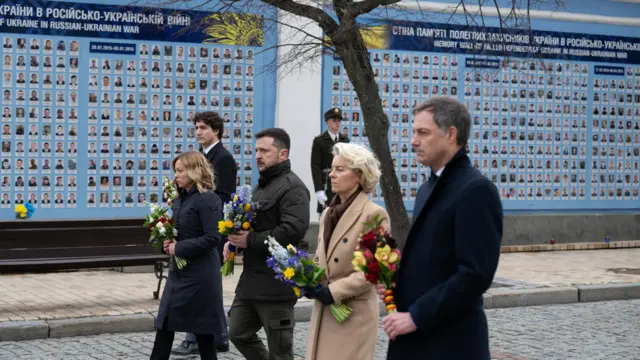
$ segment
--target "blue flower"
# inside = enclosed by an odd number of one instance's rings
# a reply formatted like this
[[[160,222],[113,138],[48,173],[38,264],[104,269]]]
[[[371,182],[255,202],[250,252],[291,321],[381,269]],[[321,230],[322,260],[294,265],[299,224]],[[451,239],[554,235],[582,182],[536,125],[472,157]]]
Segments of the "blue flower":
[[[298,263],[299,262],[297,258],[293,257],[292,257],[288,259],[288,265],[292,267],[296,266]]]
[[[25,205],[26,211],[27,209],[26,218],[30,218],[35,211],[35,209],[32,204],[27,202]]]

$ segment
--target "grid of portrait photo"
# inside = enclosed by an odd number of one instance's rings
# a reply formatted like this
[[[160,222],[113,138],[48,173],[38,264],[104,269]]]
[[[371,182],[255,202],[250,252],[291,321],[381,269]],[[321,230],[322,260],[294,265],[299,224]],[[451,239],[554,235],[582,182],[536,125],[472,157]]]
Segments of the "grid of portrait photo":
[[[594,66],[587,63],[542,59],[502,59],[485,68],[466,67],[466,57],[453,54],[408,52],[375,50],[370,53],[373,69],[390,122],[390,148],[405,200],[414,200],[418,186],[428,178],[429,170],[416,163],[410,147],[412,109],[418,102],[435,95],[453,96],[466,104],[472,115],[472,131],[470,135],[469,154],[473,165],[498,186],[501,198],[509,203],[520,200],[527,204],[546,201],[597,200],[638,200],[638,166],[640,159],[640,67],[624,66],[624,75],[599,75],[594,73]],[[326,105],[343,108],[342,132],[356,142],[367,143],[358,99],[339,59],[334,59],[331,65],[332,76],[330,102]],[[381,193],[378,188],[373,194],[375,200],[381,200]]]
[[[4,36],[2,42],[2,71],[3,75],[2,106],[2,161],[0,173],[1,183],[0,188],[1,206],[6,208],[14,204],[31,203],[38,207],[73,208],[77,206],[78,177],[78,123],[79,83],[78,74],[80,45],[77,40],[59,40],[23,37]]]
[[[2,134],[2,204],[5,208],[27,200],[38,206],[97,208],[146,207],[145,201],[156,202],[162,200],[162,177],[172,177],[171,160],[179,153],[199,149],[192,121],[194,114],[200,111],[217,111],[226,123],[222,142],[234,156],[239,166],[237,185],[252,183],[252,152],[254,141],[254,49],[244,47],[156,43],[138,43],[133,55],[84,52],[82,57],[78,56],[80,47],[88,47],[88,40],[7,37],[3,39],[4,74]],[[77,205],[78,190],[82,192],[83,205]]]
[[[410,140],[411,136],[411,114],[413,107],[426,97],[440,95],[455,97],[458,93],[458,59],[457,55],[439,54],[418,54],[414,52],[371,51],[370,56],[375,78],[380,87],[380,94],[390,122],[390,146],[394,164],[400,181],[403,200],[413,200],[421,183],[425,181],[429,173],[422,165],[418,164],[411,152]],[[367,143],[358,98],[346,73],[340,62],[336,60],[332,69],[332,83],[331,106],[338,106],[343,112],[342,133],[347,136],[354,142]],[[379,187],[372,193],[373,200],[382,200],[382,194]]]
[[[137,57],[133,58],[94,56],[88,59],[89,73],[89,90],[88,173],[86,181],[89,189],[88,207],[146,206],[144,201],[157,202],[161,192],[162,177],[171,175],[171,161],[177,154],[198,149],[192,118],[196,112],[210,110],[220,112],[225,122],[223,140],[236,159],[240,169],[237,183],[251,183],[251,154],[253,135],[254,77],[253,50],[199,46],[170,45],[149,43],[139,45]]]
[[[640,135],[640,67],[624,67],[624,76],[604,76],[596,74],[593,83],[593,120],[592,147],[591,152],[592,156],[591,197],[595,199],[605,200],[630,199],[637,200],[639,187]]]
[[[472,130],[470,144],[471,157],[474,167],[478,168],[499,187],[502,199],[515,200],[537,200],[585,199],[586,180],[587,112],[588,68],[586,64],[564,63],[532,59],[503,61],[500,69],[483,69],[465,68],[464,79],[464,100],[472,115]]]

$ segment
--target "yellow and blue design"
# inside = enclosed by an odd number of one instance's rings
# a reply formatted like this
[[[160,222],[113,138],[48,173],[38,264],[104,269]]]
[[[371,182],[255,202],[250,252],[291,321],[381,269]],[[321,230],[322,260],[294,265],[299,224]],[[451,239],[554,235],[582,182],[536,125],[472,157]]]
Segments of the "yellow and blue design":
[[[206,36],[202,43],[209,44],[217,44],[243,46],[264,46],[264,31],[263,27],[264,21],[262,16],[254,14],[221,13],[219,14],[213,14],[207,17],[204,22],[206,24],[202,31]]]
[[[357,24],[360,28],[360,32],[366,47],[369,49],[387,49],[389,45],[390,34],[388,25],[371,25]],[[324,39],[326,48],[332,46],[332,41],[329,37],[325,35]]]

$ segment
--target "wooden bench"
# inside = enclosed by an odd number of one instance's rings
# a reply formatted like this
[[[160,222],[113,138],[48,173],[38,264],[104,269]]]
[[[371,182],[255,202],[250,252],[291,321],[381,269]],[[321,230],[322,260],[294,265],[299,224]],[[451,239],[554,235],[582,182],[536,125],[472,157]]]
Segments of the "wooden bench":
[[[165,271],[168,267],[168,255],[155,251],[148,242],[148,234],[140,219],[110,219],[112,220],[36,221],[31,220],[0,222],[0,274],[33,272],[37,273],[94,268],[153,265],[155,275],[158,280],[157,290],[153,292],[154,299],[158,299],[162,280],[166,278]]]

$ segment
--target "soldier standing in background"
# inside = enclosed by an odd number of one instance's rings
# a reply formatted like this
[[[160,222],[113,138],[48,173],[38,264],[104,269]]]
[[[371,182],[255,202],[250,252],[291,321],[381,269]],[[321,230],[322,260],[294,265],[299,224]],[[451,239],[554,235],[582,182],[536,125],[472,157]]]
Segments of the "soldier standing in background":
[[[351,142],[347,136],[340,134],[340,125],[343,118],[340,108],[333,108],[324,113],[324,119],[327,125],[328,130],[314,138],[311,156],[311,167],[314,186],[318,201],[317,212],[321,214],[326,205],[330,203],[334,195],[331,190],[330,182],[328,179],[328,175],[331,169],[333,158],[332,151],[333,145],[339,142],[347,143]]]

